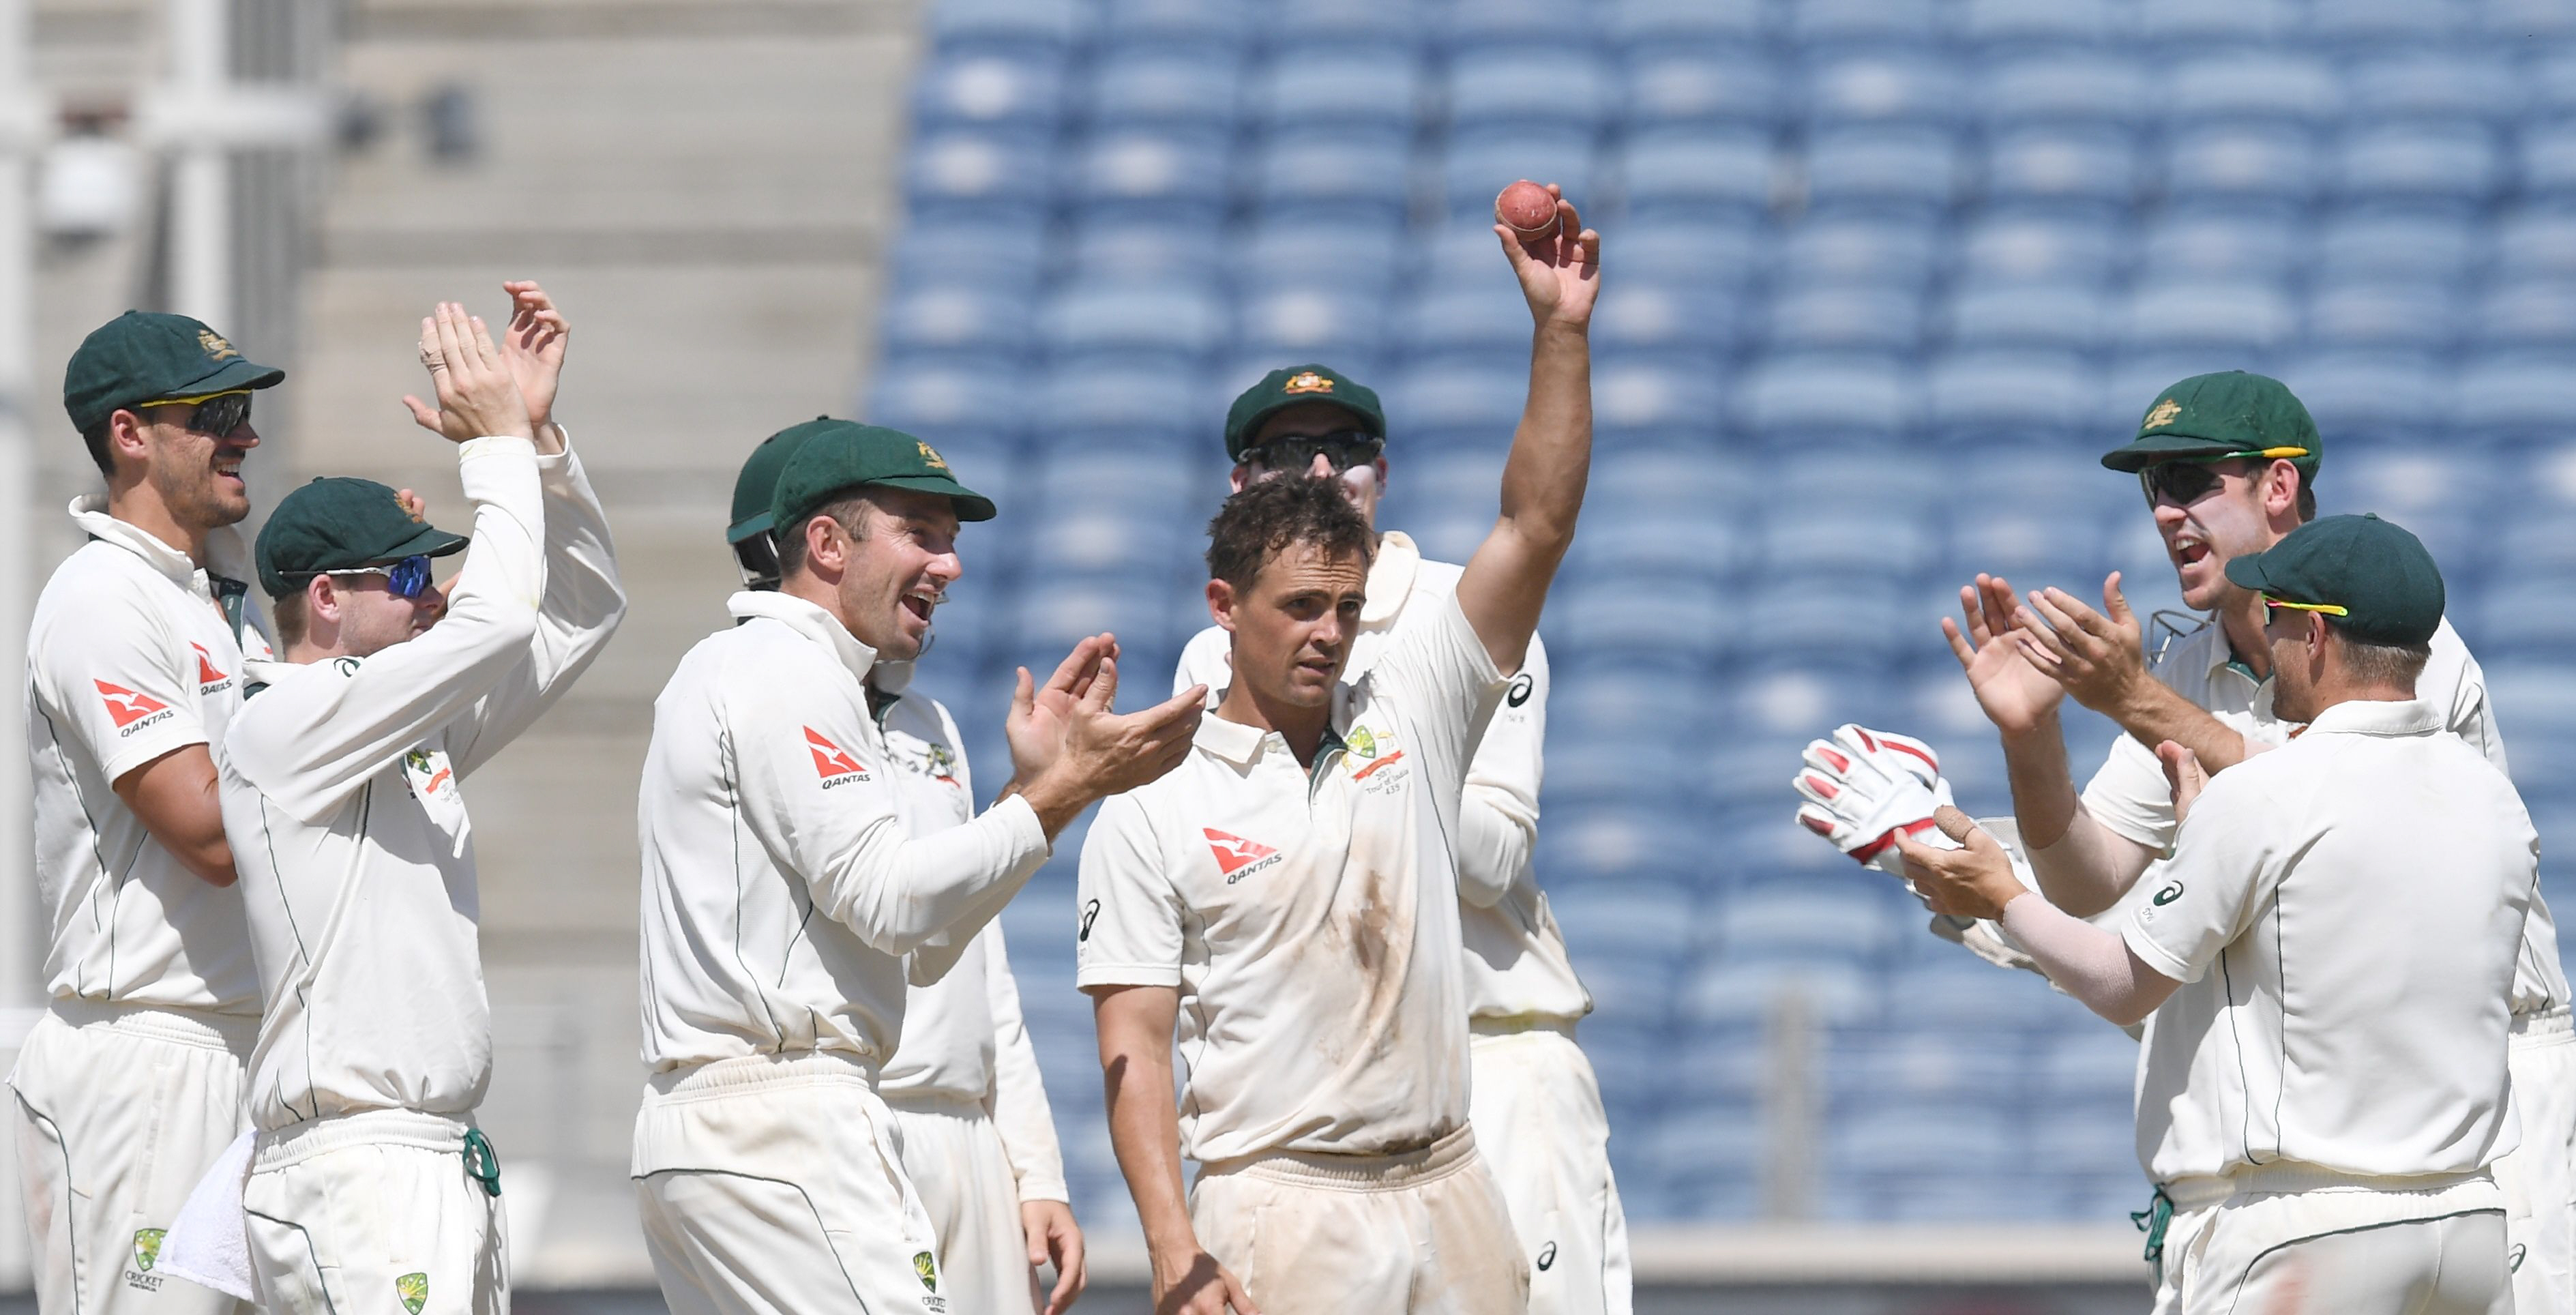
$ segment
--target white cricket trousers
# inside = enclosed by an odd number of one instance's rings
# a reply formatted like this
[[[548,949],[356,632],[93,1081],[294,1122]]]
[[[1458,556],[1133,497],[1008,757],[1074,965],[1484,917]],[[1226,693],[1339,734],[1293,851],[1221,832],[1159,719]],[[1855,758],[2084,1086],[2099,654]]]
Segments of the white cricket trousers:
[[[2576,1059],[2576,1029],[2572,1029],[2569,1010],[2562,1008],[2516,1018],[2508,1060],[2520,1145],[2493,1165],[2495,1176],[2507,1199],[2508,1261],[2511,1271],[2516,1315],[2576,1315],[2576,1168]]]
[[[1476,1150],[1473,1132],[1462,1127],[1428,1147],[1399,1155],[1365,1156],[1281,1152],[1204,1166],[1189,1195],[1192,1219],[1202,1246],[1235,1276],[1264,1315],[1518,1315],[1528,1310],[1530,1280],[1502,1195]]]
[[[1575,1040],[1569,1020],[1473,1020],[1471,1121],[1479,1146],[1504,1196],[1531,1270],[1531,1315],[1631,1315],[1632,1279],[1624,1213],[1607,1156],[1608,1128],[1595,1072]]]
[[[646,1239],[663,1294],[673,1315],[945,1315],[984,1315],[951,1302],[928,1216],[903,1169],[891,1114],[874,1089],[875,1069],[856,1056],[808,1052],[726,1059],[653,1076],[638,1114],[631,1169]]]
[[[38,1308],[46,1315],[245,1315],[250,1308],[222,1293],[153,1272],[163,1237],[198,1179],[242,1130],[246,1065],[259,1020],[248,1017],[57,999],[29,1031],[9,1080],[15,1095],[17,1145]]]
[[[1043,1299],[1027,1256],[1016,1178],[998,1129],[980,1101],[925,1094],[886,1096],[906,1176],[914,1186],[933,1229],[942,1292],[955,1312],[986,1312],[997,1315],[1042,1309]]]
[[[2421,1179],[2360,1179],[2277,1166],[2225,1180],[2200,1180],[2167,1188],[2177,1204],[2166,1241],[2155,1315],[2515,1315],[2507,1257],[2505,1195],[2486,1172]]]
[[[467,1120],[407,1110],[378,1110],[326,1117],[259,1134],[244,1194],[247,1238],[261,1309],[281,1315],[508,1315],[510,1307],[506,1230],[501,1200],[474,1172],[490,1171],[497,1187],[497,1166],[487,1163],[488,1146]]]

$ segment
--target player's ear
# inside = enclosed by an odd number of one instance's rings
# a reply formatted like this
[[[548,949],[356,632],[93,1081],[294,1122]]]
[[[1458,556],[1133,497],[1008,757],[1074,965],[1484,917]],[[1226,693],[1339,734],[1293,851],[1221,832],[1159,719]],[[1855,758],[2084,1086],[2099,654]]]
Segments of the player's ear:
[[[306,581],[304,592],[307,616],[316,621],[327,621],[335,626],[340,619],[341,611],[337,592],[329,576],[317,574]]]
[[[819,513],[808,517],[803,527],[806,538],[807,560],[810,566],[839,575],[848,565],[849,546],[837,522],[830,516]]]
[[[1211,579],[1206,586],[1206,598],[1211,617],[1218,626],[1230,633],[1235,629],[1234,612],[1236,598],[1233,586],[1224,579]]]
[[[1232,468],[1230,475],[1230,490],[1234,493],[1241,493],[1250,483],[1250,468],[1247,464],[1239,463]]]

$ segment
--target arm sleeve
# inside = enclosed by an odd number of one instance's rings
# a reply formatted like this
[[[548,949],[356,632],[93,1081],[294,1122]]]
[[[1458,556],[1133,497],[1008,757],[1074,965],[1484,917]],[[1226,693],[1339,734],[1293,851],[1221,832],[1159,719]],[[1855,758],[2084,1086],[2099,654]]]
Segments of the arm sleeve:
[[[545,588],[527,661],[517,664],[460,724],[450,743],[452,761],[461,778],[471,773],[532,724],[593,661],[623,618],[626,601],[617,577],[613,544],[604,514],[579,462],[568,446],[563,454],[536,457],[543,494],[545,538]]]
[[[1371,675],[1398,683],[1398,708],[1425,741],[1405,748],[1424,757],[1429,782],[1453,799],[1463,791],[1468,759],[1505,694],[1507,682],[1462,611],[1454,592],[1414,602],[1427,612],[1421,622],[1401,626]]]
[[[278,684],[246,703],[227,729],[226,754],[237,770],[284,810],[304,821],[317,822],[384,765],[469,711],[522,661],[536,629],[543,574],[539,480],[533,446],[524,438],[494,436],[459,445],[460,477],[476,515],[466,563],[450,592],[447,612],[427,633],[364,658],[331,658],[312,674]]]
[[[200,714],[196,660],[193,651],[145,597],[122,590],[97,592],[82,608],[76,624],[52,625],[30,653],[35,712],[52,723],[57,737],[80,744],[109,782],[176,749],[209,742]]]
[[[2106,759],[2082,791],[2081,801],[2084,811],[2114,833],[2161,855],[2173,846],[2175,832],[2170,785],[2153,750],[2131,735],[2124,733],[2117,736]]]
[[[995,1079],[990,1112],[1012,1168],[1020,1200],[1070,1201],[1061,1153],[1035,1052],[1025,1027],[1016,980],[1008,964],[1004,935],[998,922],[985,929],[988,1002],[994,1022]]]
[[[1538,824],[1549,669],[1543,645],[1534,634],[1522,671],[1511,680],[1470,760],[1462,804],[1458,861],[1461,898],[1481,908],[1499,902],[1529,866]]]
[[[1050,848],[1034,812],[1019,797],[1003,800],[966,824],[912,837],[898,817],[887,764],[860,756],[874,753],[861,707],[804,690],[764,688],[735,691],[728,696],[728,716],[747,819],[758,837],[808,884],[815,907],[882,953],[901,956],[936,943],[962,948],[1044,861]],[[925,979],[936,980],[957,957],[952,951]],[[916,985],[925,973],[915,964]]]
[[[1162,848],[1141,805],[1131,793],[1106,800],[1085,841],[1078,877],[1077,986],[1109,985],[1179,986],[1184,948],[1184,908],[1172,874],[1165,870]]]
[[[2147,967],[2182,984],[2199,980],[2225,946],[2239,937],[2278,882],[2278,867],[2268,839],[2268,797],[2242,765],[2215,776],[2200,797],[2153,894],[2134,908],[2120,937]]]
[[[1184,648],[1176,667],[1172,691],[1176,694],[1194,685],[1206,685],[1211,692],[1223,691],[1231,682],[1230,649],[1227,632],[1212,624],[1195,634]]]
[[[2478,751],[2501,772],[2510,776],[2506,753],[2480,666],[2446,625],[2434,641],[2433,656],[2418,679],[2418,697],[2445,709],[2445,726]]]
[[[2035,891],[2012,899],[1998,923],[2027,953],[2051,983],[2107,1019],[2136,1018],[2148,1012],[2146,996],[2153,982],[2138,975],[2142,962],[2124,944],[2121,937],[2066,914]]]

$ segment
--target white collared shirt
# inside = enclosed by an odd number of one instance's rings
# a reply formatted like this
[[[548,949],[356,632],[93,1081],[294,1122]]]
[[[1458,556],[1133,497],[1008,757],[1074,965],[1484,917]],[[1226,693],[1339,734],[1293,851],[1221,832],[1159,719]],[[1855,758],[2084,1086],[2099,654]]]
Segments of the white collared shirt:
[[[218,752],[224,816],[267,1004],[252,1057],[251,1118],[263,1131],[344,1113],[395,1108],[460,1117],[477,1106],[489,1081],[492,1036],[479,956],[479,894],[464,787],[484,763],[535,721],[593,660],[624,614],[609,535],[599,504],[571,453],[541,458],[526,438],[482,437],[458,446],[460,482],[475,511],[471,543],[442,618],[424,634],[369,655],[301,664],[251,663],[256,684]]]
[[[898,1043],[880,1073],[879,1090],[888,1097],[925,1096],[983,1104],[995,1124],[1023,1200],[1069,1201],[1061,1153],[1033,1046],[1028,1036],[1000,922],[997,918],[973,936],[954,967],[930,985],[909,988]],[[908,832],[919,836],[966,825],[973,819],[974,786],[964,745],[948,709],[927,695],[908,693],[909,663],[878,663],[869,682],[883,700],[876,720],[883,737],[892,784]]]
[[[2516,1144],[2507,1109],[2508,999],[2519,927],[2536,893],[2538,839],[2513,785],[2470,745],[2449,733],[2437,704],[2348,702],[2329,708],[2297,739],[2218,774],[2198,800],[2153,891],[2123,924],[2123,940],[2151,969],[2183,983],[2156,1013],[2138,1083],[2140,1161],[2159,1183],[2287,1162],[2353,1175],[2400,1176],[2474,1172]]]
[[[1464,789],[1458,850],[1458,870],[1470,1016],[1482,1018],[1537,1016],[1574,1020],[1590,1013],[1592,1001],[1578,978],[1531,861],[1538,823],[1549,674],[1546,647],[1533,634],[1525,660],[1473,753]],[[1392,530],[1382,534],[1367,580],[1367,598],[1345,679],[1364,675],[1406,620],[1431,615],[1439,599],[1453,596],[1463,567],[1424,559],[1408,535]],[[1228,635],[1212,625],[1198,633],[1185,648],[1175,678],[1175,692],[1201,683],[1220,694],[1231,681]]]
[[[117,778],[180,748],[219,744],[240,701],[244,653],[266,658],[270,650],[245,602],[240,640],[222,607],[225,588],[239,596],[254,573],[238,532],[226,526],[207,535],[207,569],[142,529],[108,516],[103,494],[74,499],[69,514],[91,540],[55,569],[31,618],[24,706],[32,782],[38,885],[51,922],[46,972],[49,996],[257,1015],[261,996],[238,891],[209,886],[157,843],[113,791]]]
[[[2235,662],[2222,626],[2212,623],[2177,641],[2155,668],[2156,677],[2256,745],[2281,745],[2289,740],[2297,725],[2277,718],[2272,708],[2272,684]],[[2151,748],[2123,733],[2083,793],[2085,809],[2111,831],[2161,854],[2172,847],[2175,832],[2170,787]],[[2431,706],[2442,724],[2502,771],[2510,771],[2480,667],[2446,619],[2431,640],[2431,657],[2417,681],[2418,701]],[[2571,991],[2559,958],[2553,916],[2536,892],[2523,928],[2511,998],[2516,1015],[2571,1004]],[[2152,865],[2111,912],[2092,920],[2100,926],[2115,926],[2163,883],[2161,869]]]
[[[1106,802],[1086,841],[1079,878],[1078,986],[1170,985],[1180,990],[1178,1041],[1187,1072],[1178,1123],[1183,1152],[1205,1163],[1278,1150],[1379,1155],[1422,1147],[1466,1123],[1468,1108],[1467,1006],[1458,917],[1455,846],[1467,760],[1506,685],[1451,593],[1396,633],[1365,672],[1335,688],[1329,738],[1310,769],[1300,765],[1282,737],[1212,715],[1202,720],[1191,756],[1161,780]]]
[[[979,932],[1049,855],[1048,839],[1026,800],[1010,797],[965,823],[916,834],[896,785],[885,735],[869,712],[863,684],[877,656],[820,606],[788,594],[745,591],[727,600],[738,623],[695,644],[658,697],[641,787],[643,1061],[656,1072],[747,1055],[826,1050],[882,1064],[902,1032],[908,980],[926,984],[948,974]]]

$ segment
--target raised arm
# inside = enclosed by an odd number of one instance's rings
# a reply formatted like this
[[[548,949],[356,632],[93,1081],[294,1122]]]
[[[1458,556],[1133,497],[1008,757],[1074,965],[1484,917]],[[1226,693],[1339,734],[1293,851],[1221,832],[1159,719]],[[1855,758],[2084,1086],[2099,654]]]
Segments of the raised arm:
[[[1585,490],[1591,454],[1592,422],[1588,328],[1599,280],[1600,235],[1581,226],[1574,206],[1558,198],[1558,225],[1546,237],[1526,243],[1500,222],[1494,228],[1535,318],[1528,395],[1502,474],[1500,519],[1468,563],[1456,591],[1460,608],[1499,669],[1517,671],[1542,611],[1550,583],[1573,537]]]
[[[1182,1181],[1171,1057],[1179,994],[1176,987],[1137,985],[1094,989],[1095,1014],[1112,1146],[1138,1211],[1151,1258],[1154,1310],[1160,1315],[1258,1315],[1239,1281],[1209,1254],[1195,1234]]]
[[[2098,612],[2067,592],[2052,588],[2035,591],[2015,614],[2015,634],[2039,671],[2056,681],[2077,703],[2111,718],[2144,746],[2171,741],[2186,746],[2213,773],[2234,765],[2257,749],[2240,733],[2154,677],[2145,658],[2143,628],[2119,590],[2120,573],[2112,572],[2103,583],[2103,609]]]
[[[1502,901],[1529,864],[1536,838],[1549,672],[1543,643],[1533,635],[1520,672],[1506,692],[1472,756],[1462,800],[1457,861],[1460,898],[1477,908],[1490,907]]]

